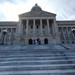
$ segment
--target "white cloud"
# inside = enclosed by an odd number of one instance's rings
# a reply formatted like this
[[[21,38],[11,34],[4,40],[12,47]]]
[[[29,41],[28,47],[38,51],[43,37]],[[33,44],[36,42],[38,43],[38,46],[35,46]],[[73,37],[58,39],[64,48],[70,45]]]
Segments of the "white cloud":
[[[18,21],[18,15],[26,12],[30,11],[31,9],[35,4],[36,2],[40,7],[41,5],[41,7],[43,10],[51,12],[57,14],[57,20],[62,19],[60,20],[64,19],[62,20],[66,19],[71,20],[71,19],[75,19],[75,12],[74,14],[75,10],[75,0],[68,0],[70,1],[66,0],[57,0],[59,1],[55,0],[0,0],[0,14],[1,12],[0,17],[4,16],[2,17],[4,18],[0,18],[0,20],[2,20],[6,21],[4,20],[9,21]]]
[[[0,4],[0,10],[4,15],[6,18],[5,20],[10,21],[17,21],[18,19],[18,15],[24,12],[29,11],[30,4],[29,7],[27,5],[29,4],[26,4],[22,2],[23,3],[19,2],[17,3],[19,4],[13,4],[8,1],[6,2],[2,2],[4,3]]]

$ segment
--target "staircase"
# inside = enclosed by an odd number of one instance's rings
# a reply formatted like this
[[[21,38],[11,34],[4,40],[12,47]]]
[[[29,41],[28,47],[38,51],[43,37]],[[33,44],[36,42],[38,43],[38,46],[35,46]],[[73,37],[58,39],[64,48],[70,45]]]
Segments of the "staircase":
[[[2,50],[1,48],[0,53],[0,75],[75,75],[75,50],[65,49],[49,49],[51,48],[47,49],[46,48],[44,49],[40,49],[36,48],[32,49],[28,48],[29,49],[23,49],[15,50],[9,49],[11,50]]]

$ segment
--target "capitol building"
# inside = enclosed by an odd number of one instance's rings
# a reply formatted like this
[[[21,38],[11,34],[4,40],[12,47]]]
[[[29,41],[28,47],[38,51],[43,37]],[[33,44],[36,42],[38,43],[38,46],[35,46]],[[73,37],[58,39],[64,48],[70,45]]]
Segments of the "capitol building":
[[[0,22],[0,43],[4,42],[4,44],[10,45],[19,44],[23,45],[34,44],[36,43],[36,41],[40,44],[74,44],[75,42],[75,37],[72,31],[75,27],[75,21],[57,21],[56,18],[56,14],[52,13],[42,10],[42,9],[39,5],[35,4],[30,11],[19,15],[19,21],[17,22]],[[4,36],[3,31],[6,30],[7,30],[6,34]]]

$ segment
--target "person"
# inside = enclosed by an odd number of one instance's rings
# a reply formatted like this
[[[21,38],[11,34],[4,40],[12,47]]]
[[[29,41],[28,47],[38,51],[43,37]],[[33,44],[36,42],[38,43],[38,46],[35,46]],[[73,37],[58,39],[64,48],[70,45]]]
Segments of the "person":
[[[38,45],[38,41],[36,39],[35,41],[35,45]]]

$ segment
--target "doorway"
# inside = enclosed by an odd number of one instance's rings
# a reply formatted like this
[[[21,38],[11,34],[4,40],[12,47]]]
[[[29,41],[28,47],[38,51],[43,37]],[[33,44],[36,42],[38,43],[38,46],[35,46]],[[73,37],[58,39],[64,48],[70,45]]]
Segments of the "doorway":
[[[32,39],[29,39],[29,43],[31,46],[32,42]]]
[[[48,44],[48,39],[46,37],[44,40],[44,44]]]

